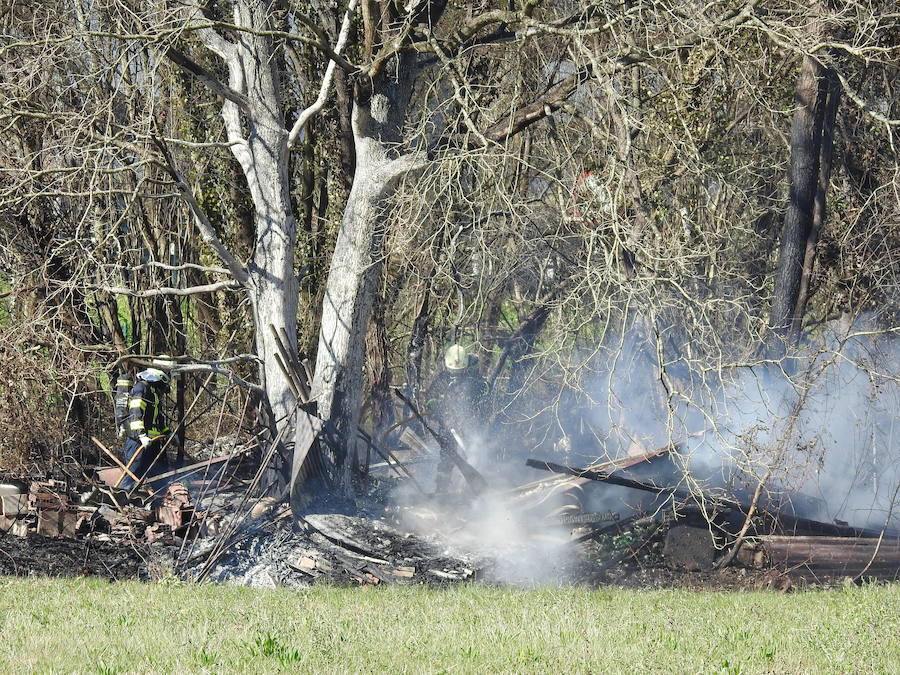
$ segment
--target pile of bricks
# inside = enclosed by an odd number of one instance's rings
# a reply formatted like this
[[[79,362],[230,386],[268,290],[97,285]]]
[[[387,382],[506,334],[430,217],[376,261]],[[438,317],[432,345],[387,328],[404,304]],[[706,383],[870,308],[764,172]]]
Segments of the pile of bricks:
[[[26,492],[6,486],[0,498],[2,509],[0,516],[0,529],[19,536],[26,536],[32,532],[53,537],[76,537],[96,509],[79,507],[77,496],[71,494],[65,481],[49,480],[32,481]]]
[[[15,485],[11,482],[4,484],[0,496],[0,530],[24,537],[34,533],[49,537],[80,538],[92,535],[103,539],[126,540],[145,540],[149,543],[173,543],[175,535],[182,536],[193,525],[194,507],[185,484],[173,483],[163,496],[159,506],[152,509],[133,504],[118,506],[102,498],[103,493],[86,486],[72,486],[64,481],[50,479],[32,480],[25,489],[24,484]]]

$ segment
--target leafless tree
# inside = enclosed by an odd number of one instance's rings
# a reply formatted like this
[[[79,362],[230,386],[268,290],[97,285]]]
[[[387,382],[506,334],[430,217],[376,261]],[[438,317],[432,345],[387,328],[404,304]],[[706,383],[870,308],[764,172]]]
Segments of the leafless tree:
[[[663,415],[692,402],[730,367],[753,364],[775,313],[813,334],[836,314],[878,309],[885,326],[896,309],[894,247],[877,243],[896,221],[896,165],[895,23],[879,4],[849,3],[837,9],[789,7],[758,0],[689,6],[640,2],[618,5],[534,1],[455,6],[439,1],[353,3],[307,15],[297,3],[233,0],[203,4],[100,0],[77,3],[19,3],[4,23],[2,237],[9,258],[2,271],[17,289],[48,288],[44,303],[63,297],[67,324],[114,351],[172,345],[205,323],[211,335],[242,333],[253,343],[274,425],[288,425],[295,396],[274,357],[274,331],[282,328],[294,353],[316,329],[314,391],[337,481],[348,486],[364,396],[364,366],[383,387],[389,370],[409,370],[414,388],[441,342],[456,336],[478,343],[501,410],[509,408],[529,387],[545,394],[526,418],[552,420],[564,390],[581,389],[599,359],[617,363],[630,336],[638,335],[637,360],[657,385],[653,400]],[[803,112],[790,98],[802,64],[828,74],[844,94],[835,110],[835,149],[829,199],[822,171],[808,172],[822,205],[814,228],[780,228],[789,165],[800,156],[789,151],[788,119]],[[772,285],[779,254],[808,280],[797,294]],[[185,296],[191,307],[171,335],[153,337],[153,328],[177,313]],[[365,336],[374,336],[379,358],[366,359]],[[810,24],[834,26],[824,39]],[[133,314],[124,331],[118,312]],[[38,266],[30,250],[46,252]]]

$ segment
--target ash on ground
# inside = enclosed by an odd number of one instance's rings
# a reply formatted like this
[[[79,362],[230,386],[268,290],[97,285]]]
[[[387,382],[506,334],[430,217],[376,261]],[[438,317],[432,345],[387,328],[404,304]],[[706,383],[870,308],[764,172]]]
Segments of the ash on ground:
[[[182,553],[180,573],[183,578],[258,587],[305,587],[316,582],[364,585],[423,583],[440,585],[468,581],[526,586],[591,582],[596,566],[572,549],[570,529],[550,526],[526,512],[525,517],[499,497],[476,497],[465,491],[440,496],[416,494],[403,481],[371,480],[366,496],[350,502],[324,498],[293,514],[286,505],[266,504],[241,521],[237,512],[223,518],[215,535],[201,537]],[[219,495],[220,505],[227,502],[227,496]]]

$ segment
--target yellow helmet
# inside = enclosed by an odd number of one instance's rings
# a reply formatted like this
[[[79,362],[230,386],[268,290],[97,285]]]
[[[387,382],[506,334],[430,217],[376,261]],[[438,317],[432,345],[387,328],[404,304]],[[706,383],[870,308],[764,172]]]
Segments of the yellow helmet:
[[[447,348],[444,355],[444,363],[447,370],[452,371],[461,371],[468,367],[469,363],[469,355],[466,349],[460,345],[454,344]]]

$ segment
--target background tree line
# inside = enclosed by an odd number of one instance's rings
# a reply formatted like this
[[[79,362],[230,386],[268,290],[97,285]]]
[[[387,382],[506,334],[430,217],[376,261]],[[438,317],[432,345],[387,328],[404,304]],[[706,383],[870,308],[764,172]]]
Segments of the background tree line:
[[[656,406],[692,401],[733,367],[780,360],[839,321],[893,341],[898,323],[898,160],[898,15],[894,3],[880,0],[802,4],[764,0],[701,3],[544,1],[451,3],[439,0],[324,2],[225,0],[197,4],[170,0],[7,1],[0,17],[0,331],[0,414],[9,428],[0,441],[5,458],[86,453],[85,436],[111,426],[105,388],[112,364],[126,355],[169,353],[194,357],[197,368],[230,373],[251,389],[262,426],[274,430],[290,421],[295,397],[274,359],[273,328],[285,330],[289,349],[310,362],[319,414],[329,423],[330,474],[347,486],[356,455],[357,425],[379,432],[395,421],[389,387],[403,385],[416,396],[449,340],[474,346],[490,385],[496,419],[530,420],[532,437],[553,442],[568,411],[593,399],[596,379],[625,362],[657,384]]]

